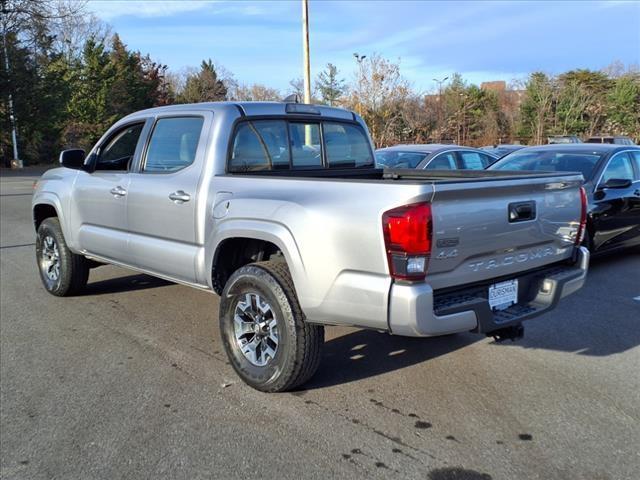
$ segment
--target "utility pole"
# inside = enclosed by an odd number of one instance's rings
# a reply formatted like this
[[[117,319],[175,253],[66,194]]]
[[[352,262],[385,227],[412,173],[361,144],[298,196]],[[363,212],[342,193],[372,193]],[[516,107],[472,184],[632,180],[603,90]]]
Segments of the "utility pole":
[[[443,117],[442,112],[443,114],[442,101],[442,85],[447,79],[448,81],[448,76],[446,76],[440,80],[434,78],[433,80],[438,84],[438,121],[439,125],[438,134],[438,142],[440,142],[442,137],[441,130],[443,121]]]
[[[22,168],[22,163],[19,159],[18,155],[16,126],[13,105],[13,99],[10,88],[8,91],[8,97],[9,115],[12,132],[13,157],[12,166],[15,168]],[[7,39],[6,40],[7,34],[6,16],[8,12],[6,9],[6,2],[2,1],[2,8],[3,44],[4,66],[8,83],[10,76],[9,71],[10,69],[8,56]]]
[[[311,104],[311,90],[310,67],[309,42],[309,33],[308,10],[308,0],[302,0],[302,17],[303,39],[303,58],[304,66],[303,64],[304,74],[304,104]]]

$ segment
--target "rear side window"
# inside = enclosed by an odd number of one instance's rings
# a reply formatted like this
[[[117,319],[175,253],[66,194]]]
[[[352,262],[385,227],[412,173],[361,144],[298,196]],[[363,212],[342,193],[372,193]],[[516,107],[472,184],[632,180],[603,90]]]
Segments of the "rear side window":
[[[262,120],[242,121],[236,128],[229,155],[228,170],[235,173],[252,171],[286,169],[316,169],[328,167],[336,168],[374,166],[373,156],[367,136],[359,126],[340,122],[310,122],[275,119],[273,120]]]
[[[288,145],[288,136],[286,122],[266,120],[264,121],[243,122],[237,128],[231,153],[230,169],[237,172],[259,170],[268,170],[274,168],[288,168],[290,163],[290,151]]]
[[[605,183],[611,179],[617,179],[634,180],[634,174],[632,165],[630,160],[626,153],[619,153],[609,163],[604,172],[602,178],[601,183]]]
[[[388,151],[383,150],[376,152],[376,166],[384,168],[402,168],[411,169],[415,168],[426,158],[427,154],[422,153],[395,151],[396,150]]]
[[[478,170],[483,170],[492,163],[492,159],[489,156],[475,152],[469,151],[460,151],[461,165],[461,169]]]
[[[454,154],[451,152],[447,153],[444,153],[437,156],[427,165],[426,170],[454,170],[457,168]]]
[[[323,128],[324,138],[326,149],[326,156],[330,167],[336,167],[340,168],[370,166],[372,165],[373,161],[368,140],[361,129],[353,125],[343,123],[331,122],[323,122]]]
[[[180,170],[190,165],[194,162],[198,144],[204,120],[202,117],[177,117],[175,118],[162,118],[157,121],[150,139],[143,171],[159,173],[168,173]]]

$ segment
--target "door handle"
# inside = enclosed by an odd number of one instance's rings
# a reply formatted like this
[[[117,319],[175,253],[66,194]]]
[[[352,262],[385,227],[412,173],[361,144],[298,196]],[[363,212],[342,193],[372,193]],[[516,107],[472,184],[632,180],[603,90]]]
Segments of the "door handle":
[[[121,197],[126,195],[127,191],[123,188],[121,186],[117,186],[113,188],[110,191],[111,194],[116,197]]]
[[[640,196],[640,189],[636,189],[634,192],[635,197],[636,196]]]
[[[170,194],[169,195],[169,199],[173,201],[178,204],[181,204],[190,200],[190,195],[181,190],[179,190]]]

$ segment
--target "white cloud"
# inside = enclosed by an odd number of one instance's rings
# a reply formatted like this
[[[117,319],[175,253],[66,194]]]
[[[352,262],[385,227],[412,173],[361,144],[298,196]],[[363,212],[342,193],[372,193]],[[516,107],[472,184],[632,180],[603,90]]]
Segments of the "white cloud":
[[[154,17],[160,17],[169,16],[180,13],[200,10],[209,8],[216,3],[220,3],[216,0],[202,1],[193,1],[189,0],[177,1],[112,0],[90,0],[87,7],[91,10],[100,18],[108,21],[121,16]]]

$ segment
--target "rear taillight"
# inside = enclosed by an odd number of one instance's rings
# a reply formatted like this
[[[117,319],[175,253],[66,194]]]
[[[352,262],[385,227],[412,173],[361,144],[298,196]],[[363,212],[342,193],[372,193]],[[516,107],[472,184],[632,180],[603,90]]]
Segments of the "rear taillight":
[[[585,234],[586,230],[587,212],[588,205],[587,200],[587,196],[584,187],[580,187],[581,207],[581,213],[580,222],[576,236],[575,244],[578,246],[582,244]]]
[[[418,203],[395,208],[386,212],[382,215],[383,231],[390,272],[393,278],[407,280],[421,280],[425,278],[431,251],[432,227],[431,205],[427,203]]]

